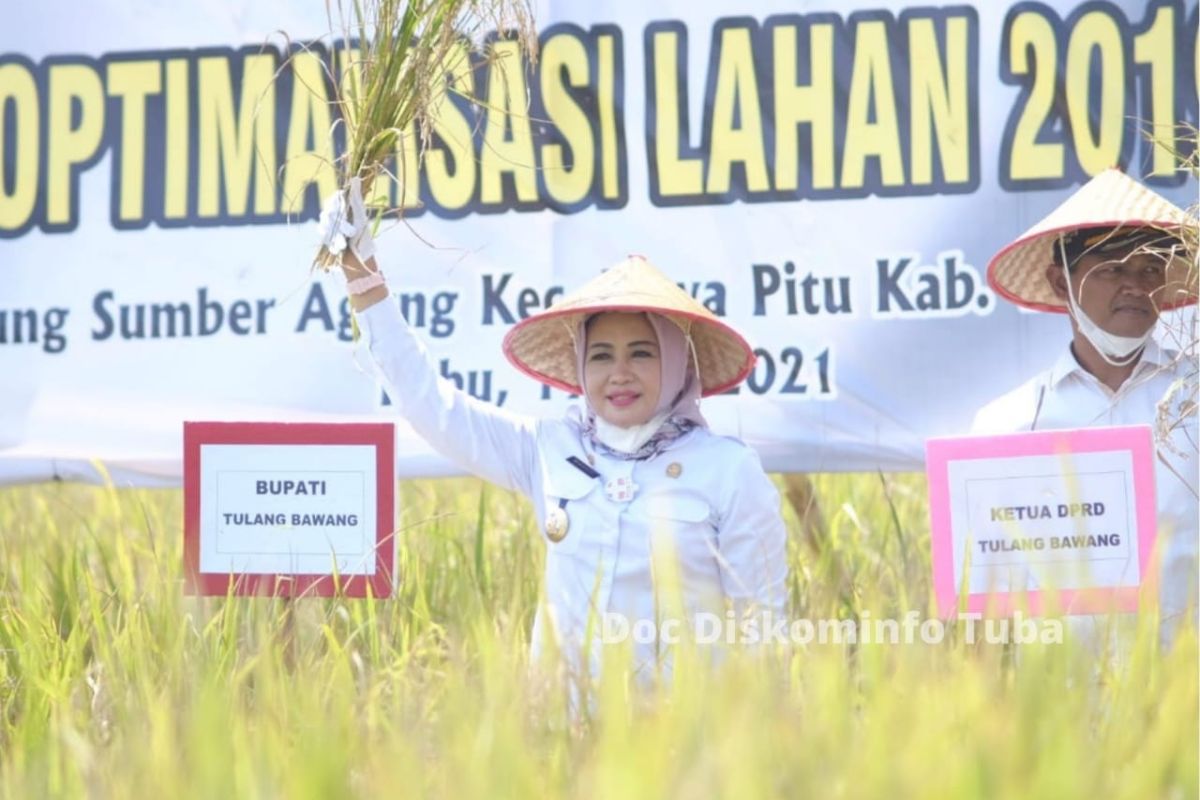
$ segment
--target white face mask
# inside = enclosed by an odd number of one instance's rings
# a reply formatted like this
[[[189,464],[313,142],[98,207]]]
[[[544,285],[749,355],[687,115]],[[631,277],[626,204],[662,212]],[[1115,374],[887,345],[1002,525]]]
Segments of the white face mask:
[[[1141,350],[1153,334],[1154,326],[1150,327],[1143,335],[1136,337],[1119,336],[1106,331],[1089,318],[1076,301],[1071,285],[1068,263],[1062,236],[1058,240],[1064,276],[1067,284],[1068,306],[1081,334],[1090,342],[1105,361],[1112,366],[1125,366],[1137,360]]]
[[[670,415],[670,408],[662,413],[653,417],[645,423],[625,428],[614,425],[606,421],[597,414],[595,418],[596,438],[606,446],[615,451],[623,453],[635,453],[656,433],[662,424]]]

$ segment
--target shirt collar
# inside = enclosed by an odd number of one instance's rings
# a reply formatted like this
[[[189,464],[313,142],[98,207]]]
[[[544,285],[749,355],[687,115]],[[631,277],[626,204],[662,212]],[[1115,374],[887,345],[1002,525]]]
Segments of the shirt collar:
[[[1163,348],[1152,338],[1144,347],[1142,356],[1139,361],[1139,368],[1143,365],[1162,367],[1170,365],[1172,363],[1174,355],[1168,352]]]
[[[1051,370],[1050,377],[1050,387],[1056,387],[1064,380],[1074,374],[1088,374],[1076,359],[1069,343],[1055,363]],[[1145,369],[1152,368],[1159,368],[1169,365],[1171,361],[1170,355],[1152,338],[1143,347],[1142,353],[1134,370],[1130,377],[1136,376]]]

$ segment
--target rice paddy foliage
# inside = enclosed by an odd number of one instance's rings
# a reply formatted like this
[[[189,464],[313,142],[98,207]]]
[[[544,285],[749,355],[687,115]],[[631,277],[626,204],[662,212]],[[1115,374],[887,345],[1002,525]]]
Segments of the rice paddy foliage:
[[[1190,632],[1164,653],[1147,616],[1120,658],[1109,661],[1076,644],[1008,646],[969,642],[956,627],[942,644],[829,644],[730,654],[717,668],[684,649],[678,654],[671,683],[641,689],[612,662],[582,710],[573,712],[563,687],[529,662],[528,641],[544,556],[527,502],[473,480],[406,481],[400,485],[398,591],[391,600],[195,598],[182,592],[182,492],[52,484],[0,489],[0,795],[7,797],[331,798],[336,797],[582,797],[1193,798],[1198,794],[1197,642]],[[841,475],[813,477],[823,523],[805,526],[788,507],[791,614],[816,619],[899,618],[912,609],[927,617],[931,608],[925,484],[920,476]]]

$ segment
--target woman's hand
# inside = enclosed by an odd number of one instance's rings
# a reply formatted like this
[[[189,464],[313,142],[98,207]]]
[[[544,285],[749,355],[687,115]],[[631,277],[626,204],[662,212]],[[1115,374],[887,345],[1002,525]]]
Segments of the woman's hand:
[[[338,260],[349,285],[352,281],[364,279],[379,273],[379,267],[374,257],[375,249],[369,218],[363,201],[361,180],[356,177],[351,179],[345,191],[340,191],[329,197],[323,206],[319,221],[322,245],[328,253]],[[378,284],[349,295],[351,304],[355,310],[362,310],[389,296],[387,289],[380,279]]]

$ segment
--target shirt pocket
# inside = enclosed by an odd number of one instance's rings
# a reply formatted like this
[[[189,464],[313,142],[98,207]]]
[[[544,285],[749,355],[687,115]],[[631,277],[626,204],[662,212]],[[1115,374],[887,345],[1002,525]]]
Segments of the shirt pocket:
[[[702,498],[683,495],[662,494],[648,497],[646,507],[650,530],[650,535],[656,549],[665,546],[673,548],[678,556],[686,562],[711,559],[716,549],[716,529],[712,522],[711,506]]]
[[[545,520],[549,520],[560,507],[567,516],[568,528],[565,536],[556,543],[547,534],[544,520],[541,534],[548,547],[548,552],[562,554],[573,553],[578,550],[589,517],[593,515],[589,507],[598,484],[598,480],[572,468],[568,471],[561,470],[545,474],[542,488]]]

